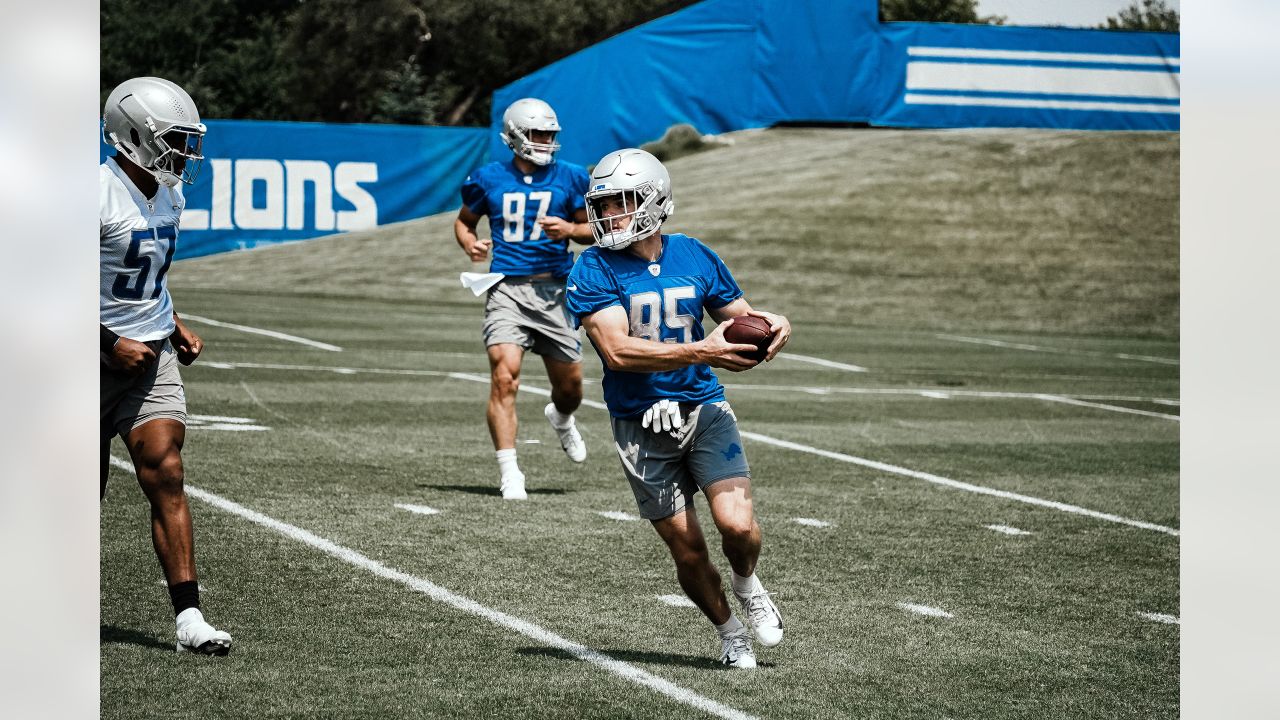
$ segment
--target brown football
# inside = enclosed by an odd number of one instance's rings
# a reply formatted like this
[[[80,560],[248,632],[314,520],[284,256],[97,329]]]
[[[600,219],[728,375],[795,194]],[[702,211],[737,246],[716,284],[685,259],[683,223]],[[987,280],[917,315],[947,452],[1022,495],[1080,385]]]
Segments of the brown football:
[[[728,342],[754,345],[758,347],[756,351],[741,353],[745,357],[759,361],[763,361],[767,354],[767,350],[774,337],[771,331],[769,322],[762,318],[749,315],[742,315],[734,318],[732,324],[726,328],[724,336]]]

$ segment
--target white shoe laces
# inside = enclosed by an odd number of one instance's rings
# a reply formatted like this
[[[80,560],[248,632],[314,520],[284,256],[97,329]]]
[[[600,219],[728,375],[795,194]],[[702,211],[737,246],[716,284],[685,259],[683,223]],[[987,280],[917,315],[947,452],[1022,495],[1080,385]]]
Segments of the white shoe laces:
[[[744,655],[752,654],[749,631],[745,627],[728,635],[722,636],[722,662],[727,664],[735,662]]]
[[[757,590],[746,600],[745,604],[752,624],[756,626],[767,624],[771,625],[775,624],[773,621],[777,614],[768,598],[771,592],[762,590]]]

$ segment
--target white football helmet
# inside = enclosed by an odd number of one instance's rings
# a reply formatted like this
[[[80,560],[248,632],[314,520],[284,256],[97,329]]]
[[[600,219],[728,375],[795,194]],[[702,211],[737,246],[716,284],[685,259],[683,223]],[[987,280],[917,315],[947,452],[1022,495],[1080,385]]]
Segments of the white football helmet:
[[[515,154],[537,165],[544,166],[554,162],[554,154],[562,147],[553,139],[548,143],[536,143],[530,140],[529,132],[533,130],[557,133],[561,130],[556,114],[549,104],[537,98],[523,98],[512,103],[503,114],[503,128],[501,132],[501,139]]]
[[[675,207],[669,173],[658,159],[646,151],[634,147],[609,153],[596,164],[591,174],[588,191],[585,196],[588,220],[597,245],[605,249],[620,250],[657,232],[663,222],[673,214]],[[621,211],[604,216],[605,201],[618,198],[622,201]]]
[[[181,87],[165,79],[154,77],[139,77],[125,81],[115,88],[108,97],[103,112],[103,139],[135,164],[146,170],[165,186],[174,187],[180,182],[193,184],[203,159],[201,143],[207,130],[192,99]]]

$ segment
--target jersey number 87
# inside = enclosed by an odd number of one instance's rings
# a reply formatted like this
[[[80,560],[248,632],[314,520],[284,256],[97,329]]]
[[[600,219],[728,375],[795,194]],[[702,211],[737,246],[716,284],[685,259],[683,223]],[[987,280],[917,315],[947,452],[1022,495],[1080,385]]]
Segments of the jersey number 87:
[[[514,243],[524,241],[526,206],[529,199],[538,202],[538,207],[535,219],[529,239],[536,242],[542,235],[542,227],[535,221],[545,216],[552,198],[552,193],[545,191],[529,193],[503,193],[503,217],[505,222],[503,230],[503,241]]]

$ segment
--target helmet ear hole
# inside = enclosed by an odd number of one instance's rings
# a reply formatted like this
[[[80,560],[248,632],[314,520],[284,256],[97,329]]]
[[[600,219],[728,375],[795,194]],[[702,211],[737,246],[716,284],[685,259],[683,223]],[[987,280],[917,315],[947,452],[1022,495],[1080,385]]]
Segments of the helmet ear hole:
[[[141,140],[137,130],[131,127],[130,130],[130,138],[133,145],[137,146],[141,146]]]

